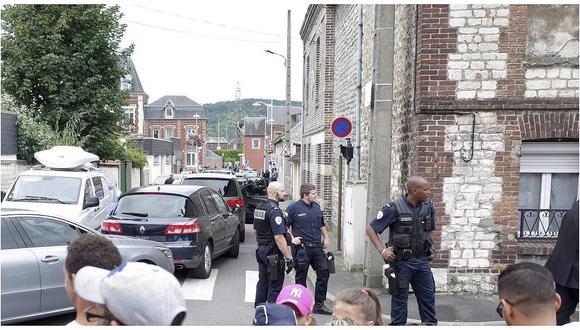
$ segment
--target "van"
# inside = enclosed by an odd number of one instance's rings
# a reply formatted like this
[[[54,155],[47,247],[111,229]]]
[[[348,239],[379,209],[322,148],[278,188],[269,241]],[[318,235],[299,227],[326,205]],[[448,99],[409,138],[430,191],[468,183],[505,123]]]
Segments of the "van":
[[[36,211],[58,216],[77,222],[91,228],[98,229],[109,213],[110,196],[109,185],[104,175],[94,169],[90,162],[99,160],[98,156],[86,152],[79,147],[63,146],[56,146],[51,149],[35,153],[35,158],[44,166],[36,166],[32,169],[19,174],[1,203],[0,207]]]

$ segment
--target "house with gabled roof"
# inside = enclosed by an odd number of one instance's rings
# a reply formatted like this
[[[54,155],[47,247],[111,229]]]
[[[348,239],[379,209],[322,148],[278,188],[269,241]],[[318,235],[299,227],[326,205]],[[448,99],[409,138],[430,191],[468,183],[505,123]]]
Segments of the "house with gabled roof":
[[[129,90],[129,96],[123,109],[124,110],[123,119],[125,123],[129,124],[131,135],[143,136],[144,120],[144,107],[147,105],[149,96],[144,90],[135,67],[134,63],[130,57],[120,62],[123,65],[128,72],[121,80],[121,90]]]
[[[166,95],[146,106],[144,110],[145,120],[145,124],[143,134],[148,137],[170,141],[173,139],[179,139],[178,155],[174,155],[175,171],[195,171],[201,168],[205,165],[206,159],[207,119],[204,107],[188,97],[181,95]]]

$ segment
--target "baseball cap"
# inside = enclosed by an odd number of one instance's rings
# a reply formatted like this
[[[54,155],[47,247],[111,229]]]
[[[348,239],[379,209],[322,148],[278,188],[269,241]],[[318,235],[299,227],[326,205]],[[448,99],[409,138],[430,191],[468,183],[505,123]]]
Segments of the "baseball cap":
[[[75,290],[79,296],[88,301],[106,305],[108,309],[118,320],[127,325],[159,325],[166,326],[171,325],[177,315],[186,311],[185,302],[181,291],[181,287],[175,276],[158,266],[137,262],[128,262],[120,265],[111,271],[91,266],[85,266],[77,272],[74,282]]]
[[[302,285],[298,284],[290,285],[283,288],[277,298],[276,303],[281,304],[287,303],[291,304],[297,308],[299,312],[300,316],[305,316],[311,314],[313,306],[314,300],[313,296],[310,290]]]
[[[255,317],[253,321],[253,324],[258,326],[265,325],[293,326],[297,324],[296,317],[293,310],[289,306],[277,304],[269,303],[264,303],[257,306],[255,310]]]

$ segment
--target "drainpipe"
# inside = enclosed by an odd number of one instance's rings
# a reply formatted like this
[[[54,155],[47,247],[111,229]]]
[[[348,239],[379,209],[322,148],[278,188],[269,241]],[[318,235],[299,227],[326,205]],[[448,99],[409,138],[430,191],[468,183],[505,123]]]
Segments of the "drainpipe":
[[[356,141],[355,148],[355,182],[360,181],[360,146],[361,148],[360,139],[361,139],[360,128],[361,97],[362,93],[362,53],[363,31],[363,5],[359,3],[358,8],[358,19],[357,26],[358,24],[357,47],[357,72],[356,85],[357,89],[356,93],[355,116],[355,123],[356,121],[355,130]]]

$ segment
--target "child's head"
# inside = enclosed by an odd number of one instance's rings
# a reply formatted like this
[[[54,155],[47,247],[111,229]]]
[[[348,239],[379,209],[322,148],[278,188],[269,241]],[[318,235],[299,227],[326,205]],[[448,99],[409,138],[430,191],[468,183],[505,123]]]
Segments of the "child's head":
[[[314,302],[314,297],[309,289],[299,284],[295,284],[293,285],[289,285],[283,288],[277,298],[276,303],[279,304],[284,304],[290,306],[294,311],[296,315],[298,325],[315,325],[315,321],[312,315],[312,310]]]
[[[351,289],[346,290],[339,294],[336,298],[333,309],[333,318],[344,319],[349,318],[355,321],[361,325],[384,325],[383,321],[381,317],[381,312],[380,303],[376,294],[371,290],[366,288],[361,290]]]

